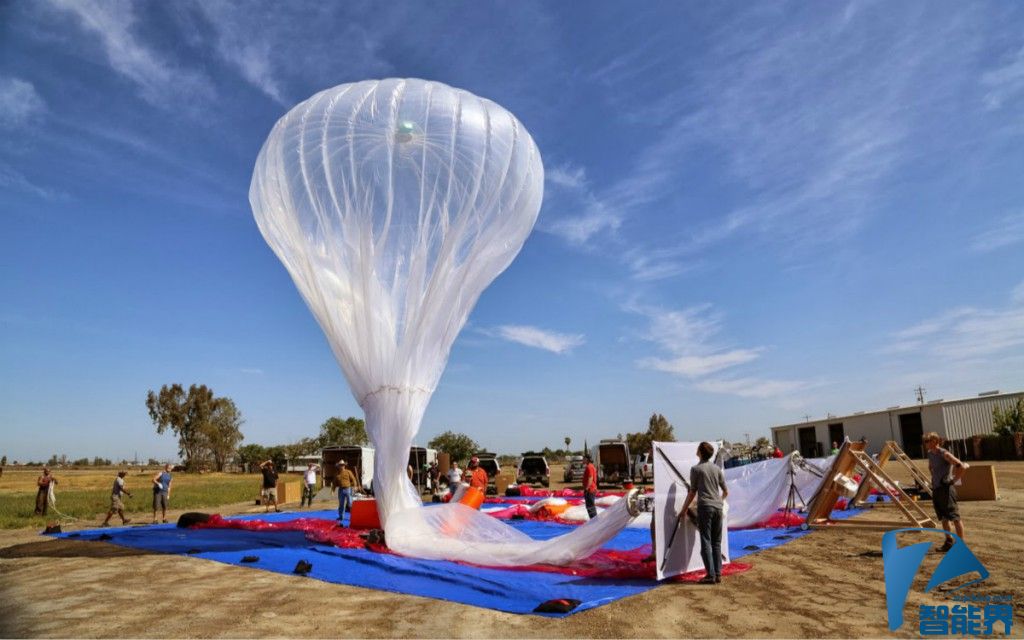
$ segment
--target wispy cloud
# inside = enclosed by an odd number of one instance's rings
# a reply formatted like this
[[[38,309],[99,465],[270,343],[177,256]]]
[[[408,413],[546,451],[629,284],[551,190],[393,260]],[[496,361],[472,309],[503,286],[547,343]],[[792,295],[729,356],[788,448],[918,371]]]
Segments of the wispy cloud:
[[[213,86],[205,75],[181,67],[149,45],[137,34],[135,4],[127,0],[49,0],[50,4],[64,12],[72,15],[83,30],[97,37],[108,62],[113,69],[137,85],[141,96],[147,101],[157,106],[166,105],[170,98],[186,98],[213,95]]]
[[[544,216],[538,224],[541,230],[561,237],[570,244],[577,247],[586,245],[594,238],[604,232],[619,229],[623,217],[598,195],[590,185],[584,169],[570,165],[559,165],[546,172],[546,181],[554,187],[546,193],[546,209],[558,209],[560,213],[553,221]]]
[[[550,331],[527,325],[503,325],[484,332],[508,341],[544,350],[558,354],[568,353],[585,343],[585,336],[581,334],[567,334]]]
[[[46,110],[46,104],[32,83],[15,77],[6,77],[0,76],[0,128],[11,128],[23,126],[32,119]]]
[[[983,74],[981,84],[987,89],[984,99],[987,108],[991,110],[999,109],[1012,99],[1019,98],[1024,98],[1024,47],[1020,48],[1006,63]]]
[[[889,354],[902,354],[906,357],[921,360],[925,359],[947,363],[970,361],[977,363],[990,362],[995,358],[1024,355],[1024,282],[1010,293],[1010,302],[1005,308],[956,308],[895,333],[891,344],[885,346],[882,351]]]
[[[69,195],[60,190],[38,184],[27,177],[20,171],[0,161],[0,187],[32,194],[45,200],[54,201],[67,199]]]
[[[977,234],[971,241],[970,246],[972,250],[983,253],[993,251],[1024,242],[1024,212],[1005,216],[987,229]]]
[[[813,384],[806,381],[790,380],[768,380],[752,377],[726,378],[718,378],[702,380],[695,384],[696,388],[706,392],[733,395],[746,398],[765,399],[777,398],[781,396],[787,396],[812,388]]]
[[[759,359],[765,351],[764,347],[735,347],[722,344],[718,337],[722,330],[723,318],[708,303],[680,310],[669,310],[634,303],[627,304],[626,310],[645,316],[648,321],[648,328],[641,336],[644,340],[658,345],[664,351],[665,355],[640,358],[635,364],[640,368],[668,373],[686,380],[697,390],[757,399],[774,399],[785,405],[793,405],[795,393],[813,387],[808,381],[772,379],[751,376],[738,376],[725,373]]]

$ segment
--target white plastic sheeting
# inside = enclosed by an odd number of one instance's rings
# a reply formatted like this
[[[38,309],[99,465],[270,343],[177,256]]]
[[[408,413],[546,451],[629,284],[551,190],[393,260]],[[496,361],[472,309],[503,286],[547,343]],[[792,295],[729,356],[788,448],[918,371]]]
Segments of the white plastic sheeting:
[[[700,552],[699,530],[688,518],[678,518],[687,496],[690,468],[700,462],[697,453],[699,442],[654,442],[653,447],[655,490],[655,506],[654,510],[656,573],[658,580],[703,568]],[[723,564],[728,564],[730,556],[726,531],[731,521],[731,504],[727,503],[723,513],[722,544]],[[716,455],[721,445],[721,441],[712,442]],[[681,474],[681,482],[677,473]]]
[[[729,494],[729,526],[733,528],[745,528],[764,522],[786,505],[790,487],[794,482],[802,498],[809,501],[822,481],[821,477],[805,469],[795,462],[799,459],[795,453],[783,458],[765,460],[724,470]],[[832,458],[808,460],[804,463],[824,473],[830,466]],[[794,473],[791,480],[790,471],[791,467]]]
[[[408,555],[494,564],[565,562],[587,555],[629,521],[625,501],[567,536],[534,543],[509,526],[455,504],[425,509],[406,475],[409,448],[446,363],[453,342],[483,290],[512,262],[534,225],[542,201],[544,173],[539,151],[521,122],[497,104],[443,84],[413,79],[389,79],[340,85],[317,94],[292,109],[276,123],[257,158],[249,195],[256,222],[266,241],[285,266],[324,333],[365,416],[368,436],[376,450],[373,490],[390,548]]]

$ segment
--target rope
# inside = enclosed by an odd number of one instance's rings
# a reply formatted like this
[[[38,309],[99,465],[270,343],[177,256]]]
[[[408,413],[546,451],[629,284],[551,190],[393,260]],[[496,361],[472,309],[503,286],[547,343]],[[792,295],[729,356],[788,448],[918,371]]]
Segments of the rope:
[[[432,394],[434,390],[423,387],[416,387],[389,385],[382,385],[376,389],[365,394],[359,401],[359,406],[363,409],[366,401],[372,396],[389,391],[401,394],[402,392]]]
[[[51,481],[48,487],[47,499],[49,506],[57,515],[61,517],[62,522],[77,522],[78,519],[63,513],[56,506],[54,486],[54,482]]]

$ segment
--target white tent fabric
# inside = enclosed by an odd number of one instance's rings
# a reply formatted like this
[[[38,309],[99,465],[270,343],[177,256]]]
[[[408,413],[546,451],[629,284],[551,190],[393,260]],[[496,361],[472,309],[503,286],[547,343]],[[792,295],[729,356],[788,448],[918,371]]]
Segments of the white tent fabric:
[[[496,564],[567,561],[587,555],[596,545],[613,536],[628,520],[625,504],[555,542],[533,543],[508,526],[454,505],[425,510],[405,473],[409,448],[447,361],[450,349],[481,293],[515,258],[536,221],[543,195],[544,173],[539,151],[523,125],[500,105],[443,84],[413,79],[388,79],[341,85],[319,93],[293,108],[277,122],[257,157],[249,197],[259,229],[292,278],[323,331],[365,416],[368,436],[376,450],[373,490],[390,548],[405,554]]]

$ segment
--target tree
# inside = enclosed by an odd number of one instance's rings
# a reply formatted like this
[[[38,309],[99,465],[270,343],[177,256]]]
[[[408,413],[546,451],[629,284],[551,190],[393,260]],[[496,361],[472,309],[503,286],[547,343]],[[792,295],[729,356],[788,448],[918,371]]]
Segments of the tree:
[[[89,466],[90,462],[88,458],[81,458],[73,461],[72,464],[74,466]]]
[[[472,454],[480,449],[479,444],[467,435],[454,432],[450,430],[440,434],[428,442],[427,447],[448,453],[452,461],[463,461],[468,459]]]
[[[569,450],[571,445],[571,437],[567,436],[564,438],[564,442],[566,446],[566,449]]]
[[[1003,436],[1024,432],[1024,397],[1018,399],[1012,406],[1008,407],[1005,411],[998,407],[993,409],[993,429],[996,434]]]
[[[215,471],[222,471],[235,452],[239,443],[244,439],[239,426],[244,422],[241,414],[231,399],[227,398],[217,398],[210,419],[201,429],[204,441],[204,447],[208,452],[214,463]]]
[[[287,458],[287,454],[283,446],[273,446],[266,449],[266,457],[264,460],[268,459],[272,461],[276,469],[280,471],[286,469],[288,460]]]
[[[771,446],[769,439],[763,436],[758,438],[755,442],[755,448],[763,448]]]
[[[211,448],[215,442],[219,448],[231,443],[232,450],[242,438],[240,432],[234,433],[241,422],[241,417],[230,398],[216,398],[211,388],[201,385],[190,385],[187,394],[180,384],[162,386],[159,393],[148,391],[146,405],[151,419],[157,428],[157,433],[161,434],[169,429],[178,437],[180,454],[188,470],[195,470],[207,457],[218,458]]]
[[[255,468],[255,466],[268,459],[266,448],[258,444],[248,444],[238,448],[237,453],[237,458],[240,465],[246,472],[252,472]]]
[[[6,466],[7,464],[7,456],[5,455],[0,458],[0,466]]]
[[[356,445],[361,446],[368,443],[368,437],[365,430],[365,422],[360,418],[350,417],[343,420],[339,417],[331,417],[320,426],[319,447],[334,445]]]
[[[656,413],[650,417],[647,431],[627,434],[626,439],[627,445],[631,453],[643,453],[651,450],[653,442],[672,442],[676,441],[674,430],[672,426],[663,415]]]

